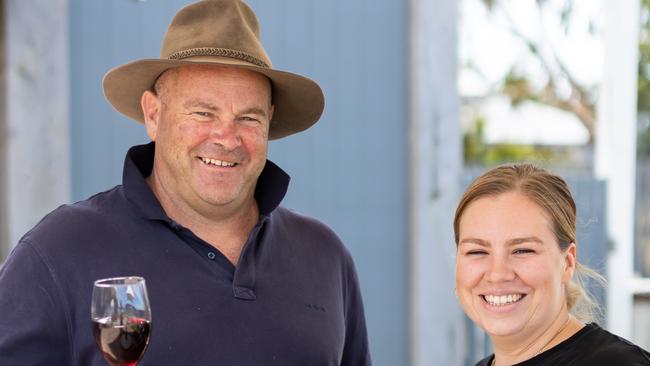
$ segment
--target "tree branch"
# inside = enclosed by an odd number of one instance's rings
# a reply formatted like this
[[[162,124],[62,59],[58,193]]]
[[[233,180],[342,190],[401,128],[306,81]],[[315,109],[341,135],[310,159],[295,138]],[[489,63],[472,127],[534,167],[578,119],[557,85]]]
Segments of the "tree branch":
[[[506,18],[509,24],[509,29],[512,34],[527,46],[532,55],[538,60],[548,75],[549,80],[544,88],[542,92],[535,92],[527,85],[529,96],[525,99],[536,100],[576,115],[588,131],[590,138],[589,143],[593,141],[595,134],[595,105],[590,100],[590,93],[574,79],[551,45],[549,47],[552,61],[556,66],[558,70],[554,70],[550,63],[542,53],[540,45],[522,33],[516,28],[514,20],[503,6],[498,2],[494,2],[492,6],[498,6]],[[567,82],[571,89],[570,96],[566,99],[560,98],[554,89],[560,78]],[[520,99],[525,98],[520,88],[516,97]],[[512,97],[506,85],[504,92]]]

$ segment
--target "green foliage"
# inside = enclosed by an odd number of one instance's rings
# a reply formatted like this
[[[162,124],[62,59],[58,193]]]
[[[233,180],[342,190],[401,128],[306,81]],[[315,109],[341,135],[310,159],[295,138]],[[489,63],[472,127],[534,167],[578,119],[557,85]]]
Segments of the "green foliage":
[[[571,1],[566,1],[564,4],[560,14],[561,23],[563,28],[564,34],[567,35],[569,31],[569,21],[573,12],[573,2]]]
[[[639,111],[650,111],[650,0],[642,0],[640,25],[641,27],[639,37],[639,53],[638,76],[638,99],[637,106]]]
[[[562,153],[555,151],[551,148],[520,144],[502,143],[488,145],[484,141],[484,135],[485,117],[477,117],[472,128],[464,133],[463,137],[464,155],[464,160],[467,165],[490,166],[516,161],[542,162],[556,161],[564,158]]]
[[[482,1],[487,8],[491,10],[492,10],[495,4],[496,0],[482,0]]]
[[[641,17],[640,22],[639,45],[638,82],[637,109],[640,115],[650,113],[650,0],[641,0]],[[637,151],[640,156],[650,156],[650,126],[646,125],[641,127],[638,132]]]
[[[478,117],[474,122],[474,128],[469,131],[466,131],[463,135],[463,150],[464,162],[469,163],[480,164],[486,150],[486,146],[483,141],[485,120],[484,117]]]
[[[637,152],[639,156],[643,156],[646,157],[650,156],[650,132],[649,134],[647,127],[644,131],[640,132],[638,136],[637,147]]]
[[[503,79],[502,92],[509,96],[513,107],[527,100],[539,101],[539,99],[534,91],[533,91],[529,81],[526,77],[519,74],[512,68]]]

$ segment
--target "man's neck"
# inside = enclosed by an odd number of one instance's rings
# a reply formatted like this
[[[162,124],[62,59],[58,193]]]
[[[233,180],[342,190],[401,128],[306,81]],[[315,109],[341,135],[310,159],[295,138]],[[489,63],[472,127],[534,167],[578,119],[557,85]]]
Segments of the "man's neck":
[[[197,220],[189,220],[185,222],[172,218],[191,231],[200,238],[220,251],[233,265],[237,265],[241,252],[252,229],[259,222],[259,212],[257,204],[255,200],[251,198],[251,203],[246,209],[235,214],[219,220],[209,220],[205,221]]]
[[[237,264],[240,254],[252,228],[259,222],[259,211],[257,203],[252,194],[242,202],[216,207],[207,206],[205,210],[198,210],[189,206],[182,199],[176,199],[165,193],[164,188],[153,173],[146,180],[167,215],[177,223],[190,230],[197,236],[217,249],[235,265]]]

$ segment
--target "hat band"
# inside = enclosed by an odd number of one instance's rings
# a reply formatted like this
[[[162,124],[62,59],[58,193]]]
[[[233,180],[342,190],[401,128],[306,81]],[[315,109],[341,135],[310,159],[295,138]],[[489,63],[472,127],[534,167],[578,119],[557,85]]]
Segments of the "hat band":
[[[169,55],[168,59],[173,60],[178,60],[198,56],[217,56],[237,59],[265,68],[269,68],[268,64],[256,57],[244,52],[230,49],[205,47],[203,48],[195,48],[176,52]]]

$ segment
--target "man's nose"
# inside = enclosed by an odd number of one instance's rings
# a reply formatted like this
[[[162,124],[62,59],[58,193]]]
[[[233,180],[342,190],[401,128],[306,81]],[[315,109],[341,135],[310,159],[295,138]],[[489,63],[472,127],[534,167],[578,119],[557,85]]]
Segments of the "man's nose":
[[[241,141],[237,127],[236,121],[232,118],[222,118],[212,122],[210,133],[210,138],[213,142],[221,144],[226,150],[232,150],[241,145]]]

